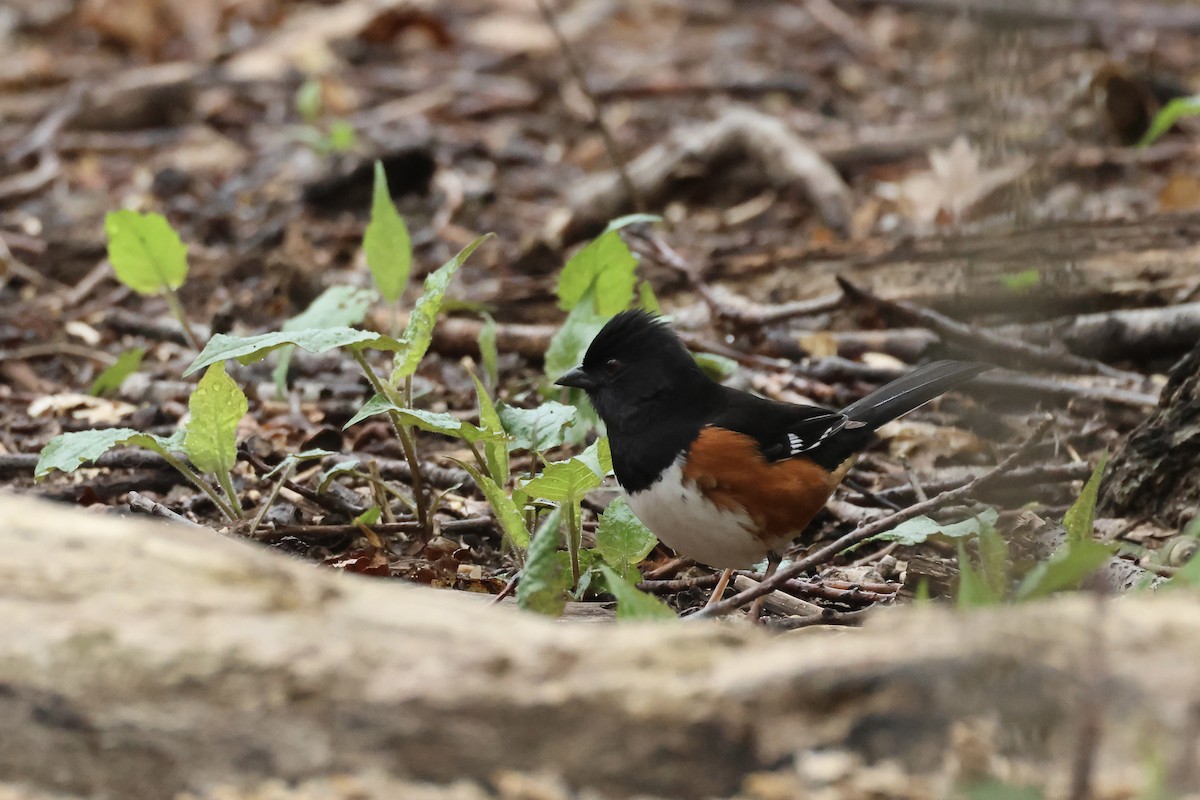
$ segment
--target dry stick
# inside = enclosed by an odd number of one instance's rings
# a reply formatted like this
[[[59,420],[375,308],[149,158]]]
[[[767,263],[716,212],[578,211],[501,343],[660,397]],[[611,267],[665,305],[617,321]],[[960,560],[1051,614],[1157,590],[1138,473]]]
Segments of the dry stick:
[[[565,60],[582,93],[587,97],[592,109],[592,121],[599,133],[624,189],[637,212],[644,212],[646,208],[643,197],[634,184],[628,172],[627,165],[611,132],[602,117],[602,111],[600,103],[590,86],[584,69],[558,24],[557,19],[545,0],[536,0],[541,15],[554,36]]]
[[[890,530],[900,523],[970,496],[977,488],[1011,469],[1033,449],[1053,423],[1053,417],[1047,417],[1021,446],[989,472],[960,487],[913,506],[870,524],[862,526],[788,566],[754,587],[705,608],[688,618],[692,619],[722,616],[765,594],[781,587],[789,580],[797,577],[813,567],[825,563],[849,547],[880,533]]]
[[[698,270],[659,236],[653,233],[645,237],[652,249],[650,255],[661,264],[678,272],[684,277],[689,287],[698,293],[718,316],[740,324],[749,325],[764,325],[797,317],[827,312],[841,306],[845,299],[844,293],[833,293],[812,299],[772,305],[760,304],[716,286],[711,286],[704,281]]]
[[[183,516],[164,505],[145,496],[136,491],[130,491],[128,497],[128,504],[131,510],[138,511],[163,518],[188,527],[209,530],[206,526],[201,525]]]
[[[1113,368],[1101,362],[1023,342],[1007,336],[1002,336],[959,322],[939,313],[905,301],[890,301],[856,286],[842,276],[837,276],[836,281],[850,299],[865,303],[880,310],[885,314],[902,319],[908,323],[921,325],[934,331],[950,342],[961,345],[969,345],[988,353],[1022,359],[1047,367],[1064,369],[1083,374],[1099,374],[1128,381],[1135,386],[1143,380],[1142,376]]]

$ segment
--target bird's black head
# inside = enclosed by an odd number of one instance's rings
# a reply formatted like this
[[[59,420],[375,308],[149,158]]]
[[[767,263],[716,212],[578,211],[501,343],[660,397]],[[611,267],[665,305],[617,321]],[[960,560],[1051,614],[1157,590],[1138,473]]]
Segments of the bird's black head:
[[[582,365],[560,376],[558,385],[583,388],[612,436],[632,435],[650,426],[664,423],[695,405],[707,403],[719,386],[705,375],[677,335],[658,317],[639,309],[617,313],[602,329],[589,346]]]

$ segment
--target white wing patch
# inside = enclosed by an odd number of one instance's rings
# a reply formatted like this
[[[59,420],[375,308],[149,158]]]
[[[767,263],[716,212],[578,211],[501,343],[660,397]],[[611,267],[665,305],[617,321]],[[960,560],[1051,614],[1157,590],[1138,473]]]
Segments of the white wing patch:
[[[797,434],[793,433],[787,433],[787,457],[792,457],[819,447],[825,440],[844,429],[863,427],[865,423],[848,420],[844,417],[834,421],[820,433],[818,437],[812,442],[807,441]]]

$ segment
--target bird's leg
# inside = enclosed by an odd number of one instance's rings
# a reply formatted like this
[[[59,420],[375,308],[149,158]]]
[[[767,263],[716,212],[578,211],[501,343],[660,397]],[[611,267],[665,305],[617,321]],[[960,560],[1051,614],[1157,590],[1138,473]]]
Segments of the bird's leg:
[[[772,577],[775,573],[782,559],[779,554],[772,552],[767,555],[767,566],[764,575],[764,580]],[[750,620],[755,623],[759,622],[766,595],[756,598],[751,608],[749,614]]]
[[[706,607],[720,601],[733,575],[734,570],[730,568],[723,571],[706,605]]]

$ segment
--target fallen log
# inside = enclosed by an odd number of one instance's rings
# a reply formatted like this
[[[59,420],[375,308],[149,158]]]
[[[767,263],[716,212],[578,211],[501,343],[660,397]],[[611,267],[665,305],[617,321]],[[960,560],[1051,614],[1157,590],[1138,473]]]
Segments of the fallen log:
[[[212,533],[148,521],[98,516],[23,498],[0,495],[0,793],[15,797],[62,795],[123,798],[242,797],[267,785],[280,797],[305,797],[298,787],[359,787],[357,797],[563,797],[587,789],[590,797],[798,797],[824,787],[834,796],[859,796],[884,779],[891,797],[921,797],[921,788],[1016,777],[1058,795],[1082,748],[1096,748],[1091,783],[1099,791],[1139,791],[1153,780],[1146,762],[1165,764],[1175,792],[1195,791],[1200,687],[1193,672],[1200,655],[1200,602],[1187,592],[1129,596],[1100,606],[1089,596],[959,615],[943,608],[881,610],[857,631],[810,630],[777,636],[732,623],[559,624],[448,592],[335,573]],[[1100,725],[1097,744],[1079,732]],[[534,785],[547,789],[536,796],[513,788]]]

